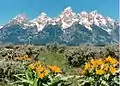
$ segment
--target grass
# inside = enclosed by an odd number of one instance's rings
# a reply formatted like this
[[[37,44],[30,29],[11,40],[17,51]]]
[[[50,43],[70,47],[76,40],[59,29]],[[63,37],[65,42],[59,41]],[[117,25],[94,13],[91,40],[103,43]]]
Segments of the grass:
[[[51,53],[49,52],[47,53],[40,53],[39,59],[43,62],[44,62],[50,65],[55,65],[53,64],[63,67],[65,63],[65,62],[64,58],[65,60],[64,54],[55,53]]]
[[[40,54],[38,58],[40,61],[48,65],[56,65],[60,67],[63,71],[64,72],[66,73],[64,74],[78,74],[78,73],[77,69],[79,68],[74,68],[69,66],[68,64],[67,66],[67,62],[65,61],[67,61],[65,57],[65,54],[63,53],[55,53],[51,52],[53,53],[47,52],[48,53],[43,52],[41,53]]]

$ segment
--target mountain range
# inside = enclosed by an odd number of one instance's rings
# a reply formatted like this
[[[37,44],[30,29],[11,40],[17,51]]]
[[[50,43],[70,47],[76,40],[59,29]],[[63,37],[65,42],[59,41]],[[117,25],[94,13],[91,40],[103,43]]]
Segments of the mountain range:
[[[73,45],[88,44],[101,45],[110,44],[114,44],[119,42],[119,34],[120,30],[119,28],[120,24],[118,20],[115,20],[109,17],[106,17],[102,15],[96,11],[88,12],[84,11],[79,13],[74,13],[70,6],[64,9],[64,10],[59,16],[52,18],[46,15],[48,14],[44,13],[41,13],[38,17],[31,20],[24,14],[20,14],[15,17],[12,19],[6,24],[2,26],[0,26],[0,42],[3,43],[22,44],[37,44],[41,45],[49,43],[56,43],[69,45]]]

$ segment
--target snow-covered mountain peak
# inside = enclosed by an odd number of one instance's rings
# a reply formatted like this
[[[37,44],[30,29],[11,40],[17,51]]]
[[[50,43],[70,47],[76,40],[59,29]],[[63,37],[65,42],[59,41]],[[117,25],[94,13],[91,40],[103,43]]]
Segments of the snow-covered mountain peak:
[[[72,8],[70,6],[66,8],[65,7],[64,11],[72,11]]]
[[[93,10],[95,11],[90,12],[90,14],[99,14],[97,10]]]
[[[47,18],[48,17],[46,13],[42,12],[38,17],[39,18]]]
[[[13,18],[7,25],[8,26],[16,24],[14,25],[20,25],[24,28],[28,27],[27,28],[34,26],[38,27],[37,28],[37,30],[38,32],[43,30],[45,26],[50,24],[54,25],[59,24],[57,25],[61,25],[62,28],[60,29],[65,29],[71,27],[73,24],[74,23],[76,22],[86,27],[87,29],[92,30],[91,26],[94,24],[95,25],[96,25],[101,28],[106,28],[104,29],[114,27],[114,26],[119,25],[119,23],[115,23],[117,22],[109,17],[105,17],[98,12],[97,10],[90,12],[82,11],[81,13],[77,13],[76,15],[75,11],[74,13],[71,7],[70,6],[66,8],[63,11],[59,16],[53,18],[49,17],[46,13],[43,12],[37,17],[32,20],[28,20],[27,16],[24,14],[20,14]]]
[[[2,27],[4,26],[0,26],[0,30]]]
[[[71,7],[66,7],[68,8],[65,8],[63,12],[61,12],[60,16],[61,18],[68,17],[75,14],[72,10]]]
[[[47,16],[47,14],[43,12],[39,15],[42,15]]]
[[[109,17],[106,17],[107,21],[110,22],[115,22],[115,20]]]
[[[28,17],[24,14],[19,14],[12,19],[26,19]]]
[[[88,12],[84,11],[83,11],[79,14],[77,15],[88,15]]]
[[[8,22],[11,24],[16,24],[14,25],[19,24],[23,24],[27,22],[28,20],[27,16],[24,14],[20,14],[16,16],[11,20]]]
[[[46,13],[41,13],[38,17],[30,21],[33,23],[33,24],[37,26],[38,30],[38,32],[43,30],[44,27],[48,24],[49,24],[49,23],[52,19],[49,17],[48,17]]]
[[[72,7],[68,7],[65,9],[64,10],[60,15],[61,20],[63,29],[70,27],[71,27],[74,22],[78,21],[78,19],[76,13],[73,12],[71,8]]]

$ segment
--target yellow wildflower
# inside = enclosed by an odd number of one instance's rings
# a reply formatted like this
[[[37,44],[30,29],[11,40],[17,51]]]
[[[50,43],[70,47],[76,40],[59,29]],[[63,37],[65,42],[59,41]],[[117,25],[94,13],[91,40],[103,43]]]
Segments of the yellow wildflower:
[[[49,70],[47,69],[44,70],[44,74],[46,77],[49,73]]]
[[[109,67],[108,64],[103,64],[103,69],[106,71],[108,71]]]
[[[44,74],[42,73],[40,73],[38,74],[39,78],[43,79],[44,78]]]
[[[105,71],[101,69],[97,70],[96,69],[96,74],[100,75],[105,74]]]
[[[110,62],[112,59],[111,55],[110,57],[109,55],[106,59],[107,62]]]
[[[115,71],[117,71],[115,67],[110,66],[110,72],[113,74],[117,72]]]
[[[94,61],[96,60],[92,59],[89,61],[93,64],[96,62]]]
[[[117,60],[113,58],[111,62],[111,64],[117,64]]]
[[[33,59],[29,58],[26,58],[25,60],[29,60],[29,61]]]
[[[104,62],[102,59],[97,59],[99,60],[96,60],[97,65],[101,65],[105,63]]]
[[[30,69],[35,69],[35,67],[33,63],[28,66]]]
[[[47,67],[56,73],[61,73],[62,72],[60,68],[58,66],[54,65],[55,66],[49,66]]]
[[[45,67],[39,66],[36,70],[36,72],[39,77],[39,78],[43,79],[43,77],[47,76],[49,74],[49,70],[44,68]]]
[[[82,75],[85,75],[86,74],[86,70],[82,70]]]
[[[36,68],[37,67],[41,65],[40,61],[36,61],[35,64]]]
[[[36,69],[37,74],[39,72],[41,72],[45,69],[41,66],[38,66]]]
[[[28,55],[24,55],[25,58],[28,58]]]
[[[85,70],[89,69],[91,65],[90,65],[89,61],[85,66]]]
[[[90,61],[92,65],[93,68],[97,67],[96,60],[92,59]]]
[[[109,55],[106,59],[106,61],[111,63],[112,64],[118,63],[117,62],[117,60],[113,58],[110,56]]]

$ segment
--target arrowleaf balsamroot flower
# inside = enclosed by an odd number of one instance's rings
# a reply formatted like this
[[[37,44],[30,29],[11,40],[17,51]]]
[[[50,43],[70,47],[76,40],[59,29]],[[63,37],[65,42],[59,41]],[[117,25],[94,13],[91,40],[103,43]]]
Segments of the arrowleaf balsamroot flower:
[[[91,64],[90,63],[86,63],[85,66],[85,70],[88,70],[91,66]]]
[[[28,67],[33,70],[34,68],[35,70],[35,67],[33,63],[28,66]]]
[[[96,74],[101,75],[105,74],[105,71],[101,69],[97,70],[96,69]]]
[[[85,75],[86,74],[86,70],[82,70],[82,75]]]
[[[103,64],[102,67],[103,65],[103,70],[106,71],[108,71],[109,67],[108,64]]]
[[[14,60],[19,60],[20,61],[25,60],[29,61],[33,59],[27,55],[23,55],[25,56],[18,57],[14,57]]]
[[[48,66],[42,65],[40,61],[37,61],[29,65],[29,68],[33,70],[31,71],[35,71],[33,72],[36,73],[38,77],[42,79],[47,76],[49,76],[47,75],[51,73],[50,72],[57,74],[57,73],[61,73],[62,72],[60,68],[57,66],[56,65],[52,66]]]
[[[112,74],[115,74],[117,71],[115,67],[111,66],[110,65],[110,69],[109,69]]]
[[[61,73],[62,72],[60,68],[58,66],[54,65],[52,66],[48,66],[49,69],[56,73]]]
[[[96,68],[98,66],[95,60],[93,59],[91,59],[90,62],[91,63],[93,68]]]
[[[38,73],[39,78],[43,79],[45,77],[43,73]]]
[[[108,57],[104,59],[104,58],[95,59],[91,59],[90,61],[86,63],[82,71],[81,71],[83,75],[86,75],[88,73],[100,75],[109,74],[109,73],[112,74],[116,74],[117,70],[118,70],[117,66],[119,62],[114,58],[113,58],[109,56]]]
[[[96,61],[97,65],[101,65],[104,64],[104,60],[100,59],[99,59],[97,60]]]
[[[44,68],[42,66],[38,66],[36,69],[36,72],[40,72],[44,71]]]
[[[110,56],[109,55],[106,59],[106,61],[111,63],[112,64],[116,64],[117,62],[118,61]]]
[[[47,69],[44,70],[44,74],[46,77],[49,73],[49,70]]]

